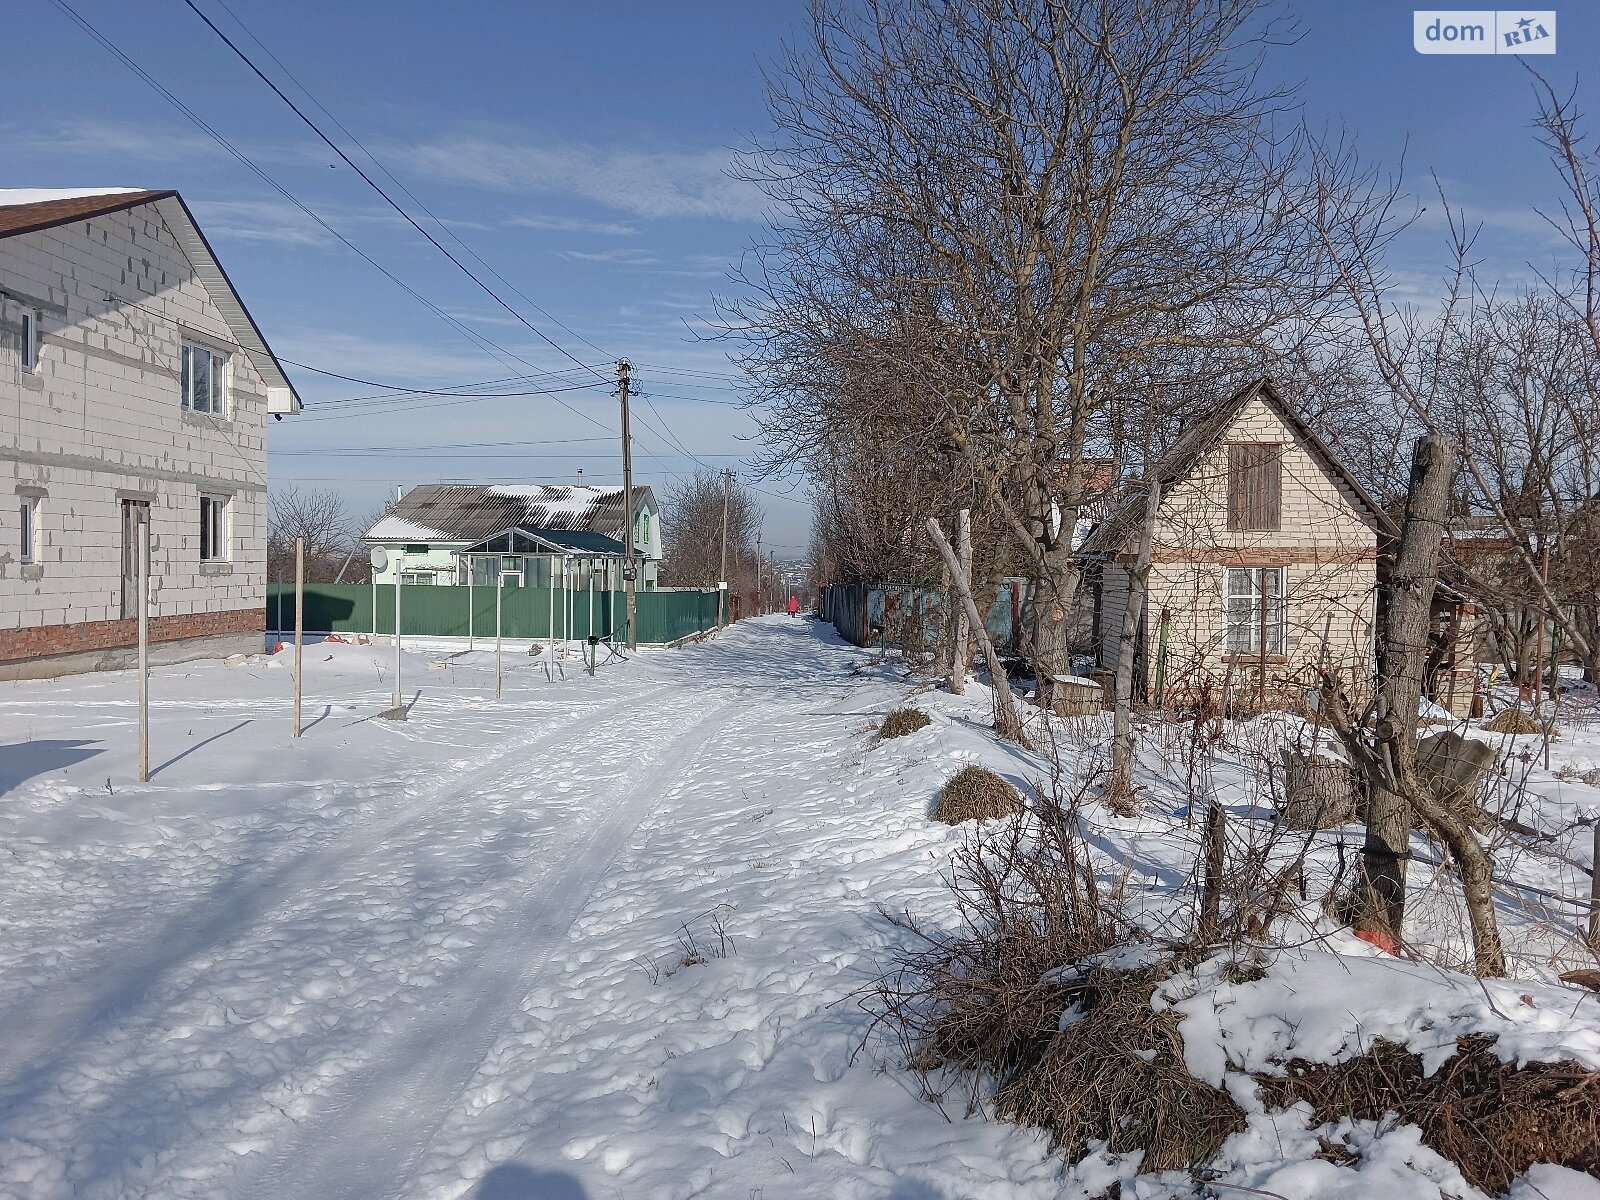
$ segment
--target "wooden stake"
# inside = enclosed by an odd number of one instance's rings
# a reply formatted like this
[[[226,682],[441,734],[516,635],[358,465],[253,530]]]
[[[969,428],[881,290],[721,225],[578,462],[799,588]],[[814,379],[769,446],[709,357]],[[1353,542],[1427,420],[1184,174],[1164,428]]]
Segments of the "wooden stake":
[[[965,605],[958,605],[957,611],[951,672],[948,687],[950,694],[963,695],[968,663],[971,629]],[[971,591],[972,552],[970,510],[963,508],[958,513],[956,553],[962,588]]]
[[[303,618],[304,584],[304,537],[296,537],[295,542],[296,573],[295,578],[295,619],[294,708],[293,736],[298,739],[302,734],[302,675],[304,622]]]
[[[138,595],[137,626],[138,648],[139,764],[139,782],[149,782],[149,763],[148,690],[149,666],[148,656],[149,642],[148,616],[150,573],[149,553],[151,541],[150,532],[150,507],[144,506],[142,522],[139,508],[134,506],[135,533],[139,559],[137,576]]]

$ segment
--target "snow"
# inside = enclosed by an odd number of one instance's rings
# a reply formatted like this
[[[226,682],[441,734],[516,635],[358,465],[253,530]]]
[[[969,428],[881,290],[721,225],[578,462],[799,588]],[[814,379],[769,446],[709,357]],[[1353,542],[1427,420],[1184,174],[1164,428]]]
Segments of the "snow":
[[[367,540],[422,541],[449,541],[454,540],[448,534],[407,519],[391,515],[379,520],[364,536]]]
[[[124,672],[0,686],[0,841],[7,851],[0,938],[0,1196],[101,1199],[124,1196],[642,1200],[827,1196],[855,1200],[1040,1200],[1094,1196],[1118,1178],[1130,1198],[1219,1196],[1173,1174],[1134,1178],[1139,1156],[1094,1155],[1067,1169],[1040,1133],[930,1105],[860,1001],[905,935],[882,911],[955,920],[942,874],[968,833],[926,819],[939,786],[964,764],[980,762],[1025,788],[1044,764],[989,737],[987,689],[956,697],[924,690],[880,658],[784,616],[743,622],[695,647],[644,654],[596,672],[508,653],[504,698],[494,700],[492,652],[407,644],[405,724],[373,719],[389,702],[392,647],[316,642],[305,649],[305,736],[291,738],[289,655],[161,668],[151,677],[152,782],[135,782],[134,676]],[[1211,1167],[1218,1182],[1286,1197],[1478,1198],[1457,1172],[1395,1122],[1308,1131],[1305,1111],[1264,1112],[1240,1071],[1275,1069],[1295,1055],[1335,1061],[1374,1036],[1394,1036],[1438,1058],[1460,1032],[1495,1032],[1507,1056],[1600,1062],[1600,999],[1557,984],[1547,969],[1487,985],[1335,935],[1274,955],[1262,980],[1231,984],[1211,962],[1166,984],[1193,1070],[1239,1095],[1250,1120]],[[1140,773],[1157,795],[1139,821],[1107,824],[1094,843],[1115,878],[1146,889],[1151,912],[1186,903],[1180,799],[1154,759]],[[1521,815],[1578,855],[1570,818],[1600,791],[1537,772],[1532,785],[1549,803]],[[1246,757],[1216,755],[1215,795],[1239,823],[1255,810]],[[1540,1167],[1506,1197],[1597,1200],[1592,1180]],[[874,722],[908,701],[930,713],[930,726],[880,746]],[[1090,965],[1129,970],[1156,960],[1155,946],[1131,946]],[[1349,1166],[1317,1159],[1317,1136],[1337,1136],[1357,1157]],[[1557,766],[1595,757],[1594,743],[1569,738]],[[1530,885],[1575,886],[1528,865]],[[1333,858],[1331,839],[1307,869]]]
[[[587,486],[541,485],[496,485],[488,488],[489,494],[507,497],[532,499],[540,502],[546,516],[563,515],[581,515],[591,510],[598,502],[617,496],[619,489]]]
[[[41,203],[60,200],[123,194],[149,190],[140,188],[105,187],[103,188],[51,189],[28,188],[20,189],[0,189],[0,207]]]

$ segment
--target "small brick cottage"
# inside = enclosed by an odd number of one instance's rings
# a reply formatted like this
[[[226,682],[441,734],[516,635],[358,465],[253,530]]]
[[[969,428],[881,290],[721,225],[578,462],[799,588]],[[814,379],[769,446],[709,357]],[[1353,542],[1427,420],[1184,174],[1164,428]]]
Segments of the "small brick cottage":
[[[267,419],[300,411],[300,400],[176,191],[91,191],[0,190],[0,679],[38,677],[129,666],[136,641],[139,547],[149,536],[151,661],[166,662],[260,648],[265,606]]]

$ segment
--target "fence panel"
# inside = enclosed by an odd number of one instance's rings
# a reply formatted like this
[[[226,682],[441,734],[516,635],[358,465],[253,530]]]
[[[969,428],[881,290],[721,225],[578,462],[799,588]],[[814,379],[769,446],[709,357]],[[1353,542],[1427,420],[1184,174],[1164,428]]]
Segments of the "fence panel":
[[[819,611],[823,619],[830,622],[842,638],[858,646],[888,645],[910,650],[926,649],[937,638],[943,598],[939,591],[890,585],[832,584],[823,589]],[[1016,644],[1013,593],[1021,597],[1023,584],[1017,580],[1004,581],[986,622],[987,631],[998,648],[1014,650]],[[903,644],[907,639],[919,643],[909,647]]]
[[[565,607],[568,596],[556,589],[507,586],[501,592],[501,632],[506,639],[543,640],[553,635],[580,640],[590,635],[622,637],[626,624],[625,594],[621,592],[570,592],[570,613]],[[402,631],[405,635],[492,638],[495,632],[495,588],[458,585],[416,585],[404,587],[401,598]],[[384,635],[393,633],[394,585],[363,585],[307,584],[304,589],[305,630],[315,633],[373,633]],[[671,590],[637,592],[640,643],[667,643],[715,627],[717,612],[716,591]],[[294,585],[273,583],[268,586],[266,610],[267,626],[287,632],[294,626]]]

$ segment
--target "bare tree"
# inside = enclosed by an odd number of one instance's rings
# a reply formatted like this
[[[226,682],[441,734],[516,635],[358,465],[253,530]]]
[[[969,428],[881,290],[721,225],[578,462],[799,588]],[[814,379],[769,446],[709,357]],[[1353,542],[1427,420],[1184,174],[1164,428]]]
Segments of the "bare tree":
[[[273,491],[269,498],[268,529],[268,578],[290,580],[294,577],[295,539],[305,539],[305,569],[307,582],[331,583],[359,543],[359,537],[366,526],[358,524],[348,510],[342,495],[331,489],[300,489],[290,485]]]
[[[1202,345],[1253,348],[1292,315],[1304,316],[1327,294],[1320,243],[1307,235],[1300,178],[1305,141],[1270,135],[1270,119],[1289,97],[1256,86],[1258,52],[1275,31],[1255,0],[1110,0],[1091,8],[1039,0],[869,0],[857,5],[814,0],[808,48],[790,51],[773,76],[770,97],[777,141],[747,167],[778,204],[782,217],[746,275],[757,299],[729,307],[776,427],[813,400],[802,363],[816,364],[819,344],[883,353],[882,374],[898,373],[917,392],[926,435],[937,436],[964,459],[1034,582],[1032,651],[1042,674],[1066,669],[1068,621],[1079,577],[1071,535],[1086,494],[1093,442],[1116,398],[1138,393],[1161,354]]]
[[[715,587],[721,577],[724,500],[727,496],[727,560],[730,575],[748,576],[748,586],[739,578],[729,580],[732,593],[755,595],[755,545],[763,516],[754,492],[736,477],[727,491],[721,473],[702,470],[673,484],[663,495],[663,561],[661,567],[661,583],[671,586]]]

